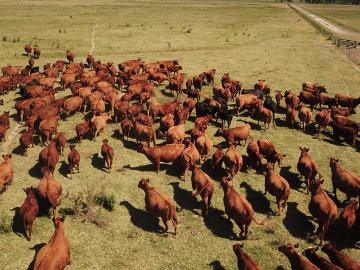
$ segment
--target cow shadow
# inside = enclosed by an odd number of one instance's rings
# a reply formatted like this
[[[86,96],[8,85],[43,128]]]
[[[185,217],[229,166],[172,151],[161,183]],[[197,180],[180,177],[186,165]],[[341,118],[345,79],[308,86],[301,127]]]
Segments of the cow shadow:
[[[92,157],[91,165],[95,168],[96,168],[102,171],[106,172],[104,159],[100,157],[98,153],[94,153]]]
[[[227,175],[225,169],[222,168],[218,170],[214,170],[212,167],[212,162],[211,158],[208,158],[202,165],[201,167],[202,171],[203,171],[210,176],[210,178],[216,181],[220,181],[220,180],[222,177]]]
[[[287,127],[288,125],[287,121],[285,119],[275,118],[275,125],[279,127]]]
[[[218,237],[232,240],[238,238],[236,234],[234,233],[233,228],[233,223],[222,215],[225,213],[221,210],[213,208],[209,208],[208,216],[207,217],[204,221],[205,221],[205,225],[214,235]]]
[[[28,174],[32,177],[41,179],[40,178],[43,176],[41,172],[41,165],[38,161],[35,165],[28,170]]]
[[[116,129],[113,131],[113,135],[112,133],[111,138],[118,139],[120,140],[121,138],[123,141],[124,137],[123,139],[123,135],[120,130],[121,129]]]
[[[163,228],[159,225],[159,219],[143,210],[135,207],[129,202],[127,201],[123,201],[119,204],[123,206],[128,210],[132,224],[141,229],[148,232],[153,232],[157,233],[162,232]]]
[[[12,150],[12,154],[13,154],[17,155],[22,156],[24,151],[23,150],[21,146],[22,145],[18,145]]]
[[[39,243],[41,244],[37,244],[30,248],[30,250],[35,250],[35,254],[33,259],[29,265],[27,269],[28,270],[33,270],[35,261],[35,259],[37,255],[41,248],[45,246],[47,244],[45,243]]]
[[[162,94],[166,97],[174,98],[174,96],[169,89],[167,92],[166,89],[162,89],[160,90]]]
[[[76,136],[67,140],[68,144],[74,144],[79,143],[78,137]]]
[[[137,151],[137,150],[139,147],[139,145],[134,141],[127,140],[123,140],[123,144],[125,148],[130,149],[136,151]]]
[[[173,197],[177,204],[181,209],[180,211],[184,210],[182,209],[188,210],[195,214],[200,214],[193,209],[201,207],[198,202],[196,198],[191,195],[191,191],[186,190],[181,188],[179,183],[177,182],[168,183],[173,187],[174,191],[174,197]]]
[[[240,121],[246,124],[249,124],[251,128],[251,130],[257,130],[259,131],[264,130],[263,126],[261,122],[259,122],[259,125],[256,123],[244,120],[245,119],[239,119],[236,121]]]
[[[58,170],[60,174],[66,178],[68,178],[68,171],[69,165],[63,160],[62,162],[61,160],[61,164]]]
[[[246,192],[246,198],[251,204],[255,212],[263,214],[266,214],[273,213],[273,211],[270,206],[270,202],[263,193],[262,191],[257,191],[252,188],[248,183],[244,182],[243,181],[240,185],[241,188],[245,188]]]
[[[122,167],[125,169],[141,171],[152,172],[150,171],[155,171],[155,169],[154,165],[150,163],[150,164],[136,166],[132,166],[129,164],[128,164]]]
[[[315,227],[313,223],[309,221],[309,218],[297,208],[299,203],[295,202],[288,202],[287,207],[287,209],[285,217],[283,220],[283,224],[288,231],[293,237],[297,238],[306,239],[308,235],[313,233]]]
[[[303,182],[297,173],[290,172],[291,166],[282,166],[280,169],[280,175],[287,180],[292,190],[293,189],[294,189],[298,191],[303,188]]]
[[[224,268],[219,260],[215,260],[211,262],[210,261],[209,266],[211,266],[213,270],[226,270],[225,267]]]
[[[19,236],[23,236],[26,237],[25,233],[25,229],[23,223],[20,213],[20,207],[16,207],[10,210],[15,212],[14,213],[14,214],[12,222],[12,230],[15,234]]]

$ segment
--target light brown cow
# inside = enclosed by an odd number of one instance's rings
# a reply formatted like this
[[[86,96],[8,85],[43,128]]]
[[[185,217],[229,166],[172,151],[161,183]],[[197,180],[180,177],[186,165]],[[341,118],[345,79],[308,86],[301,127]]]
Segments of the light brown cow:
[[[65,235],[64,224],[65,217],[60,218],[53,218],[53,222],[55,227],[55,231],[53,235],[47,244],[40,249],[35,258],[34,266],[34,270],[63,270],[66,266],[71,264],[70,253],[70,245],[68,240]]]
[[[304,176],[306,184],[307,192],[308,195],[309,191],[310,181],[315,179],[316,176],[319,170],[319,168],[317,164],[309,154],[309,148],[301,147],[299,147],[300,151],[301,151],[299,159],[297,165],[297,169],[301,176]]]
[[[176,208],[174,204],[170,198],[158,190],[154,187],[150,186],[149,182],[149,178],[146,179],[142,178],[138,184],[138,188],[144,189],[145,195],[145,199],[146,211],[151,214],[162,219],[165,227],[165,232],[169,231],[168,230],[168,224],[166,223],[171,219],[174,229],[175,236],[177,233],[177,227],[178,221],[176,213]]]
[[[39,209],[37,200],[32,190],[32,187],[24,189],[23,189],[27,196],[20,208],[19,213],[22,218],[24,229],[25,235],[28,241],[32,240],[31,239],[31,235],[32,231],[33,223],[37,216],[38,212]]]
[[[11,184],[14,175],[13,168],[11,162],[12,154],[4,154],[2,156],[4,160],[0,165],[0,192],[2,192],[4,188],[5,185]]]
[[[51,205],[53,217],[55,217],[56,213],[56,207],[60,204],[62,192],[62,187],[59,181],[55,180],[48,172],[44,172],[44,177],[40,181],[37,187],[37,190],[40,197]]]
[[[43,145],[51,140],[52,134],[56,132],[59,125],[58,120],[59,120],[59,116],[54,116],[47,118],[40,122],[39,127],[39,138],[42,145]],[[44,142],[43,137],[45,137],[45,143]]]
[[[301,104],[300,108],[299,106],[299,111],[298,115],[299,119],[302,124],[302,128],[304,132],[305,132],[307,125],[311,122],[312,118],[312,113],[310,109],[305,106],[305,104]]]
[[[232,180],[237,174],[240,170],[243,164],[243,159],[241,154],[237,151],[235,146],[230,146],[226,152],[223,158],[223,161],[227,170],[230,174]]]
[[[114,156],[114,151],[112,147],[108,144],[108,140],[107,139],[103,139],[102,142],[103,143],[101,149],[101,153],[104,160],[104,163],[106,163],[107,167],[109,173],[112,167],[112,164]]]
[[[93,126],[94,135],[93,140],[96,141],[96,137],[98,136],[99,132],[103,131],[105,129],[107,121],[110,120],[111,120],[111,113],[105,113],[98,116],[94,116],[91,120],[91,122]]]
[[[202,162],[203,161],[204,161],[210,156],[213,146],[213,144],[211,140],[207,134],[205,133],[204,133],[196,139],[195,144],[200,154]]]
[[[83,103],[83,98],[79,96],[73,96],[75,97],[71,97],[65,100],[63,106],[63,110],[66,114],[68,116],[73,113],[77,111],[80,111],[81,108]]]
[[[169,128],[166,134],[167,142],[168,143],[182,143],[182,142],[184,139],[185,135],[184,124],[180,124],[180,125],[173,126]]]
[[[236,98],[236,104],[237,112],[237,116],[239,116],[240,111],[244,108],[245,108],[251,105],[257,98],[257,96],[253,94],[249,93],[250,94],[241,94],[237,97]]]
[[[215,132],[215,136],[222,136],[227,142],[229,146],[232,145],[240,144],[241,140],[245,140],[245,145],[247,140],[250,134],[251,130],[251,129],[250,125],[246,124],[237,127],[226,130],[224,128],[218,129],[216,133]]]

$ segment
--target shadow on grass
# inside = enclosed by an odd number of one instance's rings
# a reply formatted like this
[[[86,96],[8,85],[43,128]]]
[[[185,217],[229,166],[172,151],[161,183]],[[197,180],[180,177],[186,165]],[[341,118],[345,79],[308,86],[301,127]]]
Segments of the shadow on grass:
[[[58,170],[60,174],[64,176],[66,178],[68,178],[68,169],[69,167],[67,163],[63,160],[62,162],[61,160],[61,164]]]
[[[68,144],[74,144],[79,143],[79,141],[77,136],[74,137],[67,140]],[[84,137],[83,138],[84,140]]]
[[[139,146],[135,141],[125,140],[123,140],[123,143],[124,147],[132,150],[137,151],[137,150]]]
[[[270,207],[270,202],[263,193],[262,191],[258,191],[253,189],[248,183],[244,182],[243,181],[240,185],[241,188],[245,188],[246,192],[246,198],[251,204],[255,212],[263,214],[268,214],[273,213],[272,209]]]
[[[155,166],[152,164],[148,164],[144,165],[134,166],[134,167],[129,164],[126,165],[122,167],[125,169],[141,171],[155,171]]]
[[[264,127],[262,122],[259,122],[259,126],[257,123],[247,121],[243,119],[239,119],[236,121],[240,121],[246,124],[249,124],[251,128],[251,130],[257,130],[259,131],[264,130]]]
[[[30,176],[31,176],[35,178],[42,178],[43,174],[42,176],[41,170],[41,166],[39,162],[37,162],[34,166],[30,168],[28,172]]]
[[[19,145],[17,146],[12,150],[12,154],[13,154],[17,155],[22,156],[24,151],[23,150],[21,146]]]
[[[202,164],[201,168],[204,172],[210,176],[210,178],[216,181],[220,181],[220,180],[222,177],[227,175],[226,171],[222,168],[219,170],[214,170],[212,167],[212,162],[211,158],[209,158]]]
[[[294,190],[300,191],[300,189],[303,189],[303,182],[297,173],[290,172],[291,166],[282,166],[280,170],[280,175],[287,180],[291,188],[292,189],[296,189]],[[306,189],[304,192],[306,193]]]
[[[225,268],[224,268],[219,260],[215,260],[211,262],[210,261],[209,266],[211,266],[213,270],[225,270]]]
[[[237,239],[237,235],[233,232],[233,223],[222,215],[225,213],[221,210],[212,208],[209,208],[208,216],[205,220],[205,224],[208,229],[216,236],[221,238],[230,239]]]
[[[177,205],[181,207],[181,210],[185,209],[190,211],[195,214],[199,214],[193,209],[196,208],[201,208],[196,198],[191,195],[191,191],[186,190],[181,188],[179,183],[177,182],[173,182],[169,184],[173,187],[174,191],[174,200],[176,201]]]
[[[12,222],[12,230],[16,235],[21,236],[21,235],[25,237],[26,237],[25,232],[25,231],[22,219],[20,213],[20,207],[16,207],[10,210],[15,212],[14,213],[14,214]]]
[[[309,221],[309,218],[297,208],[298,204],[297,202],[288,202],[287,207],[286,215],[284,219],[283,218],[283,223],[285,227],[292,236],[296,238],[306,239],[307,235],[313,233],[315,227],[313,223]]]
[[[162,89],[160,90],[162,94],[166,97],[170,97],[173,98],[174,96],[169,89],[167,92],[166,89]]]
[[[40,249],[46,245],[46,243],[39,243],[41,244],[37,244],[30,248],[30,250],[35,250],[35,254],[33,259],[31,263],[29,265],[27,269],[28,270],[33,270],[36,256],[40,250]]]
[[[125,207],[126,207],[130,215],[131,222],[137,227],[145,231],[151,232],[155,232],[157,233],[162,232],[163,228],[159,225],[159,219],[141,209],[139,209],[133,206],[130,202],[126,201],[123,201],[119,204]]]
[[[104,159],[100,157],[98,153],[94,153],[96,154],[93,154],[92,159],[92,163],[91,161],[92,166],[102,171],[107,172],[105,168],[105,164]]]

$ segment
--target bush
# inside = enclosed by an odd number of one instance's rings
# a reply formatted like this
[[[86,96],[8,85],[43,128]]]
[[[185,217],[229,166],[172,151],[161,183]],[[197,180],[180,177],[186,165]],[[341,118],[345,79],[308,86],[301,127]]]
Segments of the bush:
[[[115,206],[116,202],[114,195],[110,195],[102,192],[100,193],[95,195],[94,198],[94,203],[98,205],[103,207],[104,208],[109,211],[113,211]]]

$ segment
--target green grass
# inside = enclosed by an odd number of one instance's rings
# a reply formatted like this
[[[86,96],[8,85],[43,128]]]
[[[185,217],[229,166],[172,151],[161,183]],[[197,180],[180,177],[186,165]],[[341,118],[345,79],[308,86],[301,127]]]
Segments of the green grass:
[[[317,15],[348,30],[360,33],[360,6],[340,5],[304,5],[305,8]]]
[[[0,36],[7,36],[8,42],[1,42],[0,65],[13,64],[25,65],[28,59],[23,56],[23,45],[31,41],[42,49],[41,59],[35,62],[40,65],[64,58],[65,49],[69,48],[77,53],[76,61],[81,61],[90,49],[92,28],[96,24],[94,57],[103,61],[120,62],[124,60],[140,57],[147,61],[155,61],[159,59],[178,59],[188,77],[192,76],[210,68],[217,68],[217,84],[225,71],[233,77],[241,80],[250,88],[258,78],[264,78],[275,89],[299,91],[302,82],[309,81],[325,83],[331,94],[342,92],[356,96],[360,96],[360,78],[358,72],[343,54],[336,49],[299,16],[286,6],[269,3],[251,3],[232,1],[214,1],[205,3],[190,0],[173,2],[159,1],[154,4],[149,1],[121,2],[107,1],[101,5],[84,1],[60,1],[50,4],[44,1],[21,1],[18,6],[9,1],[0,3],[0,8],[7,11],[0,19]],[[166,174],[165,167],[158,175],[146,158],[132,149],[134,142],[126,143],[112,136],[118,125],[110,124],[96,142],[86,140],[76,147],[81,155],[80,174],[74,174],[72,180],[65,178],[58,170],[66,158],[61,158],[54,177],[62,182],[64,193],[70,196],[87,189],[103,190],[107,194],[114,194],[117,204],[112,212],[99,208],[99,214],[107,223],[106,227],[100,228],[69,215],[65,222],[66,234],[71,244],[72,265],[67,269],[210,269],[219,262],[225,269],[236,269],[236,258],[233,253],[231,235],[240,233],[237,226],[230,226],[225,221],[222,191],[215,178],[216,185],[209,221],[205,223],[199,215],[200,209],[191,197],[191,184],[189,180],[182,182],[175,176]],[[273,217],[266,226],[251,225],[252,235],[245,243],[245,249],[266,269],[274,269],[281,265],[286,269],[290,267],[286,258],[276,250],[279,245],[286,242],[299,242],[302,250],[310,244],[305,241],[306,234],[310,232],[313,223],[305,218],[308,214],[307,205],[309,200],[303,186],[298,190],[292,190],[288,212],[279,217]],[[359,152],[344,144],[340,146],[282,126],[266,132],[255,130],[251,133],[254,138],[266,137],[273,141],[280,151],[287,154],[283,170],[289,169],[289,175],[295,174],[300,145],[310,147],[312,155],[319,164],[321,173],[325,178],[325,188],[331,191],[329,160],[333,156],[341,158],[347,168],[359,174]],[[3,269],[26,269],[36,253],[31,249],[34,245],[48,242],[53,232],[53,225],[47,216],[36,219],[31,243],[12,232],[0,235],[0,259]],[[173,198],[177,204],[180,223],[178,237],[156,233],[157,221],[144,214],[144,192],[136,187],[141,177],[149,177],[152,184]],[[14,213],[11,209],[20,206],[25,197],[22,188],[31,185],[36,186],[39,180],[29,174],[29,170],[35,165],[41,146],[30,149],[27,159],[14,153],[13,162],[15,173],[13,184],[0,197],[0,212],[9,222],[2,222],[7,229]],[[261,194],[264,188],[264,176],[251,171],[237,175],[236,189],[254,205],[257,220],[265,217],[268,208],[275,209],[274,198],[268,195],[264,198]],[[93,154],[100,152],[102,138],[108,138],[115,151],[114,167],[110,175],[93,165]],[[74,126],[82,120],[82,114],[76,114],[60,125],[59,130],[66,132],[69,139],[75,136]],[[0,109],[15,112],[12,108],[16,94],[12,93],[3,97],[7,104]],[[222,140],[213,136],[217,127],[211,125],[208,130],[215,144]],[[360,258],[359,250],[348,249],[344,251],[355,258]],[[253,121],[249,119],[235,117],[231,126],[242,124],[241,120]],[[72,204],[65,198],[59,208],[66,208]],[[162,85],[156,95],[161,100],[170,99],[161,94]],[[213,92],[210,87],[204,87],[205,96]],[[10,147],[15,149],[18,144],[18,135]],[[11,43],[12,38],[20,36],[21,42]],[[296,176],[288,179],[296,187]],[[188,122],[185,128],[190,129],[194,123]],[[248,183],[247,188],[239,186],[241,182]],[[240,153],[245,153],[244,147],[239,147]],[[12,120],[11,129],[16,125]],[[186,34],[188,28],[193,30]]]

